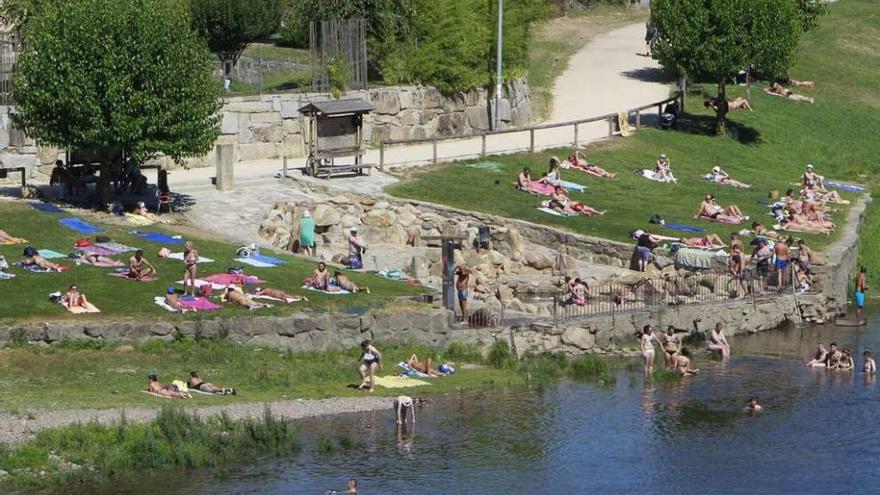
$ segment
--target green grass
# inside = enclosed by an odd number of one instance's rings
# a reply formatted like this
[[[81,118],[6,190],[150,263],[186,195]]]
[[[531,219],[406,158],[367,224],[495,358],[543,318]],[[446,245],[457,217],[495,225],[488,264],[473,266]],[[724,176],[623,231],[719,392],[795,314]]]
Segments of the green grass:
[[[234,344],[224,339],[182,339],[174,342],[153,341],[125,346],[104,344],[99,341],[70,341],[47,347],[21,346],[0,350],[0,410],[21,415],[33,414],[40,415],[40,411],[80,408],[143,407],[160,405],[166,402],[139,392],[147,386],[147,374],[157,371],[162,384],[177,379],[184,380],[190,371],[197,370],[204,379],[222,387],[236,387],[239,395],[220,398],[198,395],[182,403],[189,407],[196,407],[241,402],[258,402],[305,398],[310,399],[364,395],[350,386],[360,384],[357,372],[358,349],[321,352],[294,352]],[[417,346],[391,347],[378,344],[386,360],[379,375],[396,374],[395,364],[417,352],[420,359],[431,356],[435,363],[452,362],[457,370],[454,376],[431,380],[432,386],[410,389],[412,394],[437,394],[468,388],[515,385],[523,383],[523,376],[506,370],[483,367],[465,370],[464,363],[482,363],[482,357],[477,355],[465,360],[459,359],[460,353],[453,347],[446,351]],[[374,395],[399,395],[399,390],[377,387]]]
[[[160,246],[140,239],[129,233],[130,227],[104,225],[107,235],[114,241],[143,248],[149,260],[159,271],[160,281],[141,283],[109,276],[110,269],[83,265],[61,273],[32,273],[16,268],[10,270],[17,278],[0,282],[0,323],[88,318],[97,320],[154,317],[166,319],[227,317],[237,315],[283,315],[301,311],[329,311],[360,312],[385,305],[401,296],[414,295],[424,290],[412,288],[400,283],[360,273],[350,273],[351,278],[359,285],[371,287],[371,294],[360,293],[346,296],[330,296],[300,289],[302,280],[314,270],[314,263],[293,256],[281,255],[289,263],[275,268],[257,268],[244,265],[247,274],[258,276],[268,282],[264,286],[281,289],[291,293],[307,295],[310,301],[250,312],[240,307],[229,307],[217,311],[180,315],[170,313],[152,303],[153,297],[163,295],[168,286],[183,288],[175,283],[183,278],[183,262],[156,258]],[[0,228],[15,236],[28,239],[30,243],[11,246],[0,246],[0,251],[11,264],[21,258],[23,248],[28,244],[40,249],[50,249],[63,253],[72,252],[74,243],[81,236],[58,223],[58,219],[71,215],[52,215],[36,211],[24,203],[2,202],[0,206]],[[242,265],[234,261],[237,246],[206,239],[182,232],[185,238],[193,241],[203,256],[215,259],[214,263],[199,265],[199,274],[225,273],[229,267]],[[96,315],[73,315],[60,305],[49,301],[48,294],[65,289],[74,283],[103,312]],[[145,231],[162,231],[176,234],[171,228],[140,227]],[[114,257],[127,263],[131,253]],[[183,246],[167,246],[180,252]]]
[[[532,95],[532,109],[537,122],[549,117],[552,111],[552,94],[555,81],[567,67],[570,57],[598,35],[622,26],[644,19],[647,15],[647,9],[617,5],[596,4],[565,17],[550,19],[537,28],[529,49],[528,79]]]
[[[268,43],[252,43],[243,51],[242,56],[257,59],[270,60],[306,64],[310,63],[309,49],[305,49],[286,47]]]
[[[103,425],[93,422],[39,432],[34,440],[19,448],[0,448],[0,468],[8,472],[12,484],[27,486],[72,486],[76,483],[98,483],[106,485],[115,480],[132,474],[163,470],[208,467],[222,467],[232,462],[250,459],[253,455],[290,455],[298,451],[297,435],[292,423],[274,418],[268,410],[261,420],[233,420],[223,415],[202,419],[173,407],[162,408],[158,417],[149,423],[130,424],[122,416],[118,425]]]
[[[875,54],[857,43],[867,33],[875,33],[880,15],[875,3],[865,0],[856,0],[833,4],[818,31],[807,34],[800,51],[799,63],[790,71],[793,78],[815,80],[816,89],[801,91],[816,98],[816,105],[804,104],[762,94],[759,87],[752,88],[755,111],[731,113],[731,136],[710,137],[711,118],[697,97],[687,101],[688,116],[681,131],[673,132],[644,127],[635,136],[593,146],[588,159],[620,175],[615,179],[598,179],[576,171],[563,173],[563,178],[589,186],[586,194],[572,194],[572,198],[609,213],[603,217],[556,218],[537,211],[538,198],[514,191],[510,185],[523,165],[530,167],[538,177],[552,155],[565,155],[568,150],[490,157],[505,165],[502,173],[489,173],[458,163],[430,170],[390,189],[392,194],[561,227],[583,234],[624,241],[633,229],[651,227],[647,219],[657,213],[669,221],[697,225],[723,236],[742,228],[692,220],[703,195],[713,193],[722,205],[736,204],[756,221],[771,224],[766,207],[758,202],[772,190],[784,191],[797,181],[805,165],[812,162],[825,177],[849,180],[874,172],[880,145],[875,133],[880,126],[880,68]],[[669,154],[678,185],[655,184],[631,173],[636,168],[651,168],[659,153]],[[711,184],[700,178],[718,163],[737,179],[753,184],[751,191]],[[795,235],[820,248],[831,243],[837,236]],[[833,216],[838,225],[845,219],[846,206]],[[742,88],[731,88],[734,96],[742,94]]]

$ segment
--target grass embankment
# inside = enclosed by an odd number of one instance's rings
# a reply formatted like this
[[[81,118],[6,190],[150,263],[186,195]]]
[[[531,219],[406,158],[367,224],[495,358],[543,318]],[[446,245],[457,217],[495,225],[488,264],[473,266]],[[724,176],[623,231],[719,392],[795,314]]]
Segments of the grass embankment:
[[[814,80],[817,88],[797,91],[817,97],[814,105],[768,96],[753,87],[754,112],[731,113],[731,136],[717,137],[708,135],[713,120],[698,98],[689,98],[686,109],[692,113],[683,120],[680,130],[672,132],[643,127],[635,136],[593,146],[588,159],[620,175],[615,179],[598,179],[573,170],[562,177],[589,186],[587,194],[572,194],[572,198],[608,212],[607,216],[567,218],[549,216],[536,210],[539,199],[514,191],[510,185],[521,168],[528,165],[539,177],[551,155],[565,155],[566,151],[491,157],[505,166],[500,174],[467,167],[460,163],[434,169],[390,189],[391,194],[567,228],[578,233],[625,241],[634,228],[653,228],[647,221],[655,212],[672,222],[693,224],[723,236],[743,227],[715,224],[691,219],[705,193],[715,194],[722,205],[737,204],[748,215],[767,225],[772,222],[765,205],[759,203],[771,189],[783,191],[795,184],[807,163],[813,163],[825,177],[854,181],[875,170],[880,143],[875,134],[880,125],[880,65],[876,64],[876,55],[867,47],[880,17],[874,2],[854,0],[830,5],[830,13],[822,19],[820,28],[804,37],[798,64],[790,71],[793,79]],[[633,175],[633,169],[652,167],[659,153],[669,154],[678,185],[658,184]],[[749,191],[714,185],[701,178],[718,163],[737,179],[754,185]],[[829,245],[837,236],[793,234],[818,247]],[[845,219],[845,206],[833,216],[838,225]],[[733,88],[731,97],[743,94],[743,88]],[[853,194],[843,194],[846,199],[855,199]],[[661,233],[679,236],[674,230]]]
[[[226,272],[229,267],[242,266],[247,274],[257,276],[267,281],[263,286],[281,289],[289,293],[307,295],[309,301],[248,312],[244,308],[230,306],[218,311],[181,315],[170,313],[153,303],[153,296],[163,296],[167,287],[183,288],[175,282],[183,279],[184,267],[182,261],[161,259],[156,256],[161,245],[145,241],[129,232],[133,227],[103,225],[106,235],[116,242],[144,249],[145,255],[159,272],[159,281],[144,283],[109,276],[111,269],[81,265],[62,273],[31,273],[14,267],[9,270],[17,277],[0,282],[0,323],[70,319],[92,319],[160,317],[171,319],[225,317],[237,315],[282,315],[302,311],[335,311],[362,312],[369,308],[383,306],[399,296],[413,295],[425,291],[379,277],[356,273],[348,273],[357,284],[370,287],[371,293],[331,296],[300,289],[302,280],[314,270],[315,263],[292,256],[278,255],[289,263],[275,268],[255,268],[234,261],[237,246],[184,234],[184,238],[192,240],[202,255],[216,261],[198,266],[200,276]],[[59,224],[58,219],[75,216],[70,214],[48,214],[32,209],[27,203],[1,202],[0,207],[0,228],[11,235],[28,239],[30,243],[0,247],[0,254],[5,255],[10,264],[22,258],[22,250],[27,244],[39,249],[50,249],[62,253],[73,253],[75,240],[85,237]],[[73,283],[103,312],[95,315],[73,315],[60,305],[49,301],[48,294],[65,290]],[[137,227],[142,231],[156,231],[176,234],[172,227]],[[133,253],[113,257],[126,263]],[[182,251],[182,245],[168,245],[173,251]],[[72,265],[68,260],[52,260]]]
[[[553,90],[556,78],[568,67],[570,57],[597,36],[609,31],[645,19],[649,10],[637,6],[621,5],[611,5],[599,3],[564,17],[550,19],[535,29],[534,37],[529,48],[529,61],[528,78],[532,96],[532,106],[535,122],[545,121],[551,114],[553,106]]]

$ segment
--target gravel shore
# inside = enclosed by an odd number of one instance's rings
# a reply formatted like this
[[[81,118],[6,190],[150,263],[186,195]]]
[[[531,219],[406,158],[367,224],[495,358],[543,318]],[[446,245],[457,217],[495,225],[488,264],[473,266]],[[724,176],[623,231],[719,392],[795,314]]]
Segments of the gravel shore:
[[[261,418],[267,405],[277,417],[291,420],[328,415],[365,412],[391,408],[391,397],[350,397],[315,400],[293,400],[272,402],[242,403],[202,407],[186,409],[203,417],[218,415],[224,412],[234,419]],[[20,444],[32,439],[37,432],[41,430],[61,427],[81,422],[97,421],[103,424],[111,425],[117,423],[124,411],[126,419],[133,422],[146,422],[156,417],[161,407],[156,408],[106,409],[85,409],[39,412],[28,415],[29,417],[0,414],[0,444]],[[169,406],[180,402],[167,400]]]

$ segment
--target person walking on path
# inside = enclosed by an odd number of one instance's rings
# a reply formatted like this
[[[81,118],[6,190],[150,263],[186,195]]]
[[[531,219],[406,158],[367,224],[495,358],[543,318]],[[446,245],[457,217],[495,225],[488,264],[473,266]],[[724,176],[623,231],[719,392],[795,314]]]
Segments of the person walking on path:
[[[856,319],[859,325],[862,325],[866,323],[863,316],[863,310],[865,298],[865,293],[868,289],[866,278],[866,268],[862,266],[855,280],[855,295]]]
[[[646,47],[645,56],[650,57],[652,56],[651,47],[652,43],[659,37],[659,33],[656,27],[649,18],[644,26],[646,26],[645,41]]]

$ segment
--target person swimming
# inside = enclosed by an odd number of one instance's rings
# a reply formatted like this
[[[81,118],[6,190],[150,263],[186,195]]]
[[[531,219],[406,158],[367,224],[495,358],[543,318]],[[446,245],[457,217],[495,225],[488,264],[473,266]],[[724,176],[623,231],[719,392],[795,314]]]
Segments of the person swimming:
[[[872,375],[876,373],[876,365],[875,361],[872,357],[871,351],[864,351],[863,355],[864,359],[863,369],[863,373]]]
[[[757,399],[753,397],[754,398],[750,398],[745,409],[749,412],[755,412],[755,413],[763,411],[763,406],[759,403]]]

